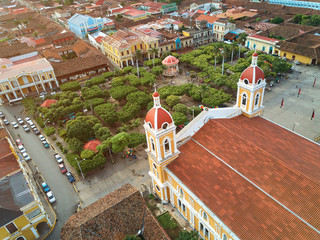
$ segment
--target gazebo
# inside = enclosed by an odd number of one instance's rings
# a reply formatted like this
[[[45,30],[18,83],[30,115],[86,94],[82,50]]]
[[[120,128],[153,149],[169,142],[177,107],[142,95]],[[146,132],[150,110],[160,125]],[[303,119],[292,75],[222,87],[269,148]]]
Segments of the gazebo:
[[[161,63],[167,67],[163,74],[166,76],[174,76],[178,75],[179,68],[178,67],[179,60],[175,57],[171,55],[168,55]]]

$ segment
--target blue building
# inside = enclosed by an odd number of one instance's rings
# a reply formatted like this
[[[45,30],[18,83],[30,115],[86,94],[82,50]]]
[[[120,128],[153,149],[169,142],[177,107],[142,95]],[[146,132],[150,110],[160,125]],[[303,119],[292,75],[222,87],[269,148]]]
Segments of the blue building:
[[[319,2],[311,1],[305,1],[287,0],[269,0],[269,4],[276,4],[283,5],[291,7],[307,8],[311,9],[320,10],[320,4]]]
[[[78,36],[84,39],[87,33],[91,33],[100,30],[104,29],[106,25],[107,26],[109,22],[113,22],[110,19],[98,17],[99,18],[94,18],[86,15],[76,14],[75,13],[68,21],[68,25],[70,30]]]

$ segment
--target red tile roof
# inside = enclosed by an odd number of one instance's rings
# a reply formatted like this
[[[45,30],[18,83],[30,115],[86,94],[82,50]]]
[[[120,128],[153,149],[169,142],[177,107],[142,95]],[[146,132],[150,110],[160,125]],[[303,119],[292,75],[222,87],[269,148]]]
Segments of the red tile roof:
[[[105,37],[99,36],[96,38],[95,37],[95,41],[98,43],[101,43],[103,38]]]
[[[88,142],[84,145],[83,149],[84,148],[86,150],[90,150],[96,152],[97,152],[96,148],[98,148],[96,147],[100,145],[103,143],[99,140],[92,140]]]
[[[39,39],[35,39],[34,41],[36,45],[45,43],[46,42],[45,39],[41,38]]]
[[[8,142],[7,139],[3,138],[1,139],[0,140],[0,179],[20,169],[19,165],[13,152],[12,151]],[[1,133],[7,135],[4,129],[1,129]]]
[[[41,106],[42,107],[48,108],[53,104],[57,102],[57,100],[53,99],[48,99],[42,103]]]
[[[251,35],[250,37],[259,39],[272,42],[277,43],[280,41],[275,39],[274,39],[258,35]]]
[[[174,121],[173,120],[171,116],[165,109],[153,107],[154,108],[150,109],[146,116],[145,121],[146,122],[151,124],[153,128],[157,129],[161,129],[163,124],[166,123],[170,124]]]
[[[248,83],[253,83],[253,80],[256,84],[257,83],[259,79],[265,79],[265,76],[263,71],[260,67],[256,66],[251,66],[247,68],[243,71],[243,72],[240,77],[241,80],[247,79],[250,82]],[[255,77],[255,79],[252,78]]]
[[[313,229],[295,215],[284,208],[284,205],[315,228],[320,230],[320,163],[319,159],[320,153],[319,145],[285,129],[261,117],[249,118],[241,116],[230,119],[220,119],[210,120],[186,143],[179,148],[181,152],[180,156],[166,167],[177,177],[222,221],[241,239],[320,239],[320,235]]]
[[[198,21],[205,20],[209,23],[213,23],[219,19],[218,17],[204,15],[205,14],[201,15],[197,18],[195,19]]]

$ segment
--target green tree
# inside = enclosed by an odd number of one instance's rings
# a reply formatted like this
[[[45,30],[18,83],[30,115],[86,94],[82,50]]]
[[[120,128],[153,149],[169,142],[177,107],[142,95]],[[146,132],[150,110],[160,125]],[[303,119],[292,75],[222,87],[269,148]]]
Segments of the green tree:
[[[179,103],[180,99],[180,98],[179,96],[171,95],[167,97],[165,101],[170,107],[172,107]]]
[[[260,22],[261,20],[261,18],[259,17],[255,19],[256,22]]]
[[[296,14],[295,16],[294,14],[293,21],[294,23],[301,24],[302,20],[302,16],[304,15],[300,14]]]
[[[81,87],[79,83],[80,82],[75,81],[71,81],[60,85],[60,89],[63,91],[77,91],[81,89]]]
[[[118,114],[115,109],[114,105],[113,105],[110,103],[107,103],[99,105],[94,108],[95,113],[97,113],[106,124],[111,124],[115,123],[118,119]]]
[[[91,150],[85,149],[87,150],[83,150],[80,155],[81,157],[81,159],[89,159],[94,158],[92,157],[96,154]]]
[[[164,70],[163,69],[161,66],[155,66],[157,67],[153,67],[152,72],[154,75],[158,76],[162,74]]]
[[[73,153],[80,153],[82,151],[83,147],[83,143],[77,138],[74,137],[72,138],[67,139],[68,147]]]
[[[127,235],[124,240],[142,240],[140,238],[134,235]]]
[[[155,67],[154,61],[155,59],[156,54],[158,54],[158,48],[154,47],[153,47],[148,50],[148,51],[150,55],[153,55],[153,67]]]
[[[143,134],[137,132],[133,132],[129,134],[129,142],[128,147],[133,148],[134,148],[143,143],[146,143],[146,136],[147,135]]]
[[[320,25],[320,15],[312,15],[310,19],[310,23],[312,26],[316,26]]]
[[[94,134],[91,126],[89,122],[85,121],[78,120],[78,118],[75,120],[68,121],[66,128],[68,138],[77,138],[82,141],[86,141],[91,138]]]
[[[139,67],[139,63],[138,65],[139,62],[142,58],[142,51],[140,50],[136,50],[134,54],[135,60],[136,60],[137,74],[140,79]]]
[[[276,17],[272,19],[271,22],[272,23],[276,24],[280,24],[280,23],[284,22],[284,19],[280,17]]]
[[[216,43],[215,45],[209,47],[212,47],[210,48],[208,53],[211,55],[213,55],[215,59],[214,63],[215,69],[216,71],[217,57],[219,53],[220,52],[219,47]]]
[[[180,112],[174,112],[172,115],[173,120],[175,125],[180,126],[180,125],[184,125],[187,121],[188,123],[188,119],[186,115]]]
[[[112,152],[117,153],[124,151],[124,149],[128,146],[130,142],[129,141],[129,134],[125,132],[122,132],[118,134],[111,138],[112,148]]]
[[[135,103],[141,106],[142,109],[146,109],[147,105],[152,101],[152,97],[148,94],[144,92],[138,91],[136,92],[130,93],[126,98],[128,102],[132,104]]]
[[[178,112],[180,112],[184,114],[187,114],[188,110],[188,107],[186,105],[180,103],[176,104],[173,108],[173,111]]]
[[[231,43],[230,46],[232,52],[231,53],[231,66],[233,63],[234,51],[237,47],[237,43],[235,41]]]
[[[138,89],[132,86],[120,86],[112,88],[111,87],[110,93],[112,98],[119,101],[120,100],[125,99],[128,94],[134,92],[138,90]]]
[[[183,231],[179,232],[179,237],[175,239],[178,240],[198,240],[200,239],[199,235],[197,231],[191,230],[193,231],[187,232],[189,231]]]
[[[284,60],[282,59],[278,59],[280,60],[276,61],[272,64],[272,68],[273,72],[280,73],[288,72],[292,66],[292,65],[288,63]]]
[[[141,106],[136,103],[134,103],[128,102],[118,113],[118,117],[121,122],[124,123],[125,123],[135,118],[139,113],[141,109]]]

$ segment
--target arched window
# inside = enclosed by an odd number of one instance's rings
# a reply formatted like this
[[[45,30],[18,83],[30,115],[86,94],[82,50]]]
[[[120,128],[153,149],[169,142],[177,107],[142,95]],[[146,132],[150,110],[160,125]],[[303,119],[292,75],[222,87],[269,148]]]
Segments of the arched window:
[[[152,138],[150,138],[151,146],[151,151],[154,152],[155,152],[155,146],[154,139]]]
[[[222,240],[228,240],[226,234],[223,234]]]
[[[249,81],[246,79],[244,79],[244,83],[247,84],[249,84]]]
[[[170,144],[169,139],[166,139],[164,142],[164,149],[165,155],[169,154],[170,152]]]
[[[7,84],[6,86],[5,84],[6,90],[10,90],[10,88]]]
[[[255,98],[255,106],[258,106],[260,96],[259,93],[258,93]]]
[[[242,105],[246,106],[244,105],[246,105],[247,98],[246,94],[243,94],[242,97]]]
[[[181,187],[179,190],[179,192],[181,197],[185,196],[184,195],[184,193]]]
[[[152,124],[149,122],[148,121],[148,125],[151,129],[152,128]]]
[[[167,129],[168,125],[168,123],[164,123],[162,126],[162,129]]]

